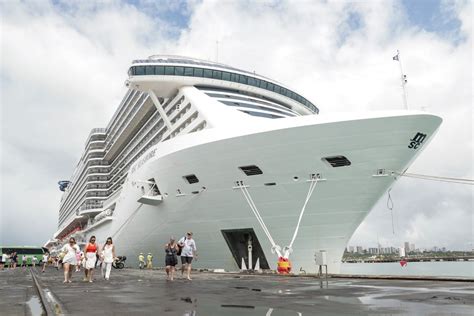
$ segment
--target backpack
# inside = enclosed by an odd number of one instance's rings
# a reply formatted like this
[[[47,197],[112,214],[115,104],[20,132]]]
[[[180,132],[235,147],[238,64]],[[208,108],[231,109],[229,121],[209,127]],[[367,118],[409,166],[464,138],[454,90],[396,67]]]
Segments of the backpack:
[[[183,238],[179,240],[177,244],[178,246],[178,248],[177,255],[180,256],[182,252],[182,249],[184,248],[184,244],[182,247],[179,241],[183,239],[184,239],[184,243],[186,241],[186,237],[183,237]]]

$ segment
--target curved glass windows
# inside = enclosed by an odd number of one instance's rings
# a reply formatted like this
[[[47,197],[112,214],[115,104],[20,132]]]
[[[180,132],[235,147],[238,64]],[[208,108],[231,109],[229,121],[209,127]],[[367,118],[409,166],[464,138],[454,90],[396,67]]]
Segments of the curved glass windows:
[[[165,75],[174,75],[174,68],[176,67],[170,66],[166,66],[165,69]]]
[[[179,76],[183,76],[184,74],[184,67],[175,67],[175,72],[174,74]]]
[[[232,73],[231,75],[231,79],[230,81],[234,82],[238,82],[239,78],[239,75],[237,74]]]
[[[151,75],[164,75],[189,76],[222,80],[248,85],[274,92],[294,100],[303,105],[314,113],[319,113],[319,109],[314,105],[303,97],[285,88],[270,82],[250,76],[234,73],[217,70],[193,67],[173,66],[132,66],[129,70],[128,74],[132,76]]]
[[[136,66],[138,67],[133,67],[135,71],[132,73],[135,75],[145,75],[145,66]]]
[[[212,70],[208,69],[204,69],[204,77],[207,78],[212,78]]]
[[[222,75],[222,80],[229,81],[230,81],[231,75],[231,74],[227,72],[223,72]]]
[[[155,71],[154,66],[146,66],[145,69],[145,74],[148,75],[154,75]]]
[[[203,69],[199,68],[195,68],[194,71],[194,76],[197,77],[203,77]]]
[[[165,67],[163,66],[156,66],[155,69],[156,75],[164,75],[165,73]]]
[[[193,71],[194,69],[190,67],[186,67],[184,71],[184,75],[187,76],[193,76],[194,71],[193,73]]]
[[[213,77],[214,79],[218,79],[221,80],[222,78],[222,73],[223,72],[214,70],[213,73]]]

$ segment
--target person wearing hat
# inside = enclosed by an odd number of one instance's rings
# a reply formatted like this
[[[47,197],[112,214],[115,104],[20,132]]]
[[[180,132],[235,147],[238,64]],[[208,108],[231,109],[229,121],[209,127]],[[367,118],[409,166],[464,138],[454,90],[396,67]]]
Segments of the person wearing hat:
[[[145,265],[145,258],[143,254],[144,253],[140,253],[138,257],[139,265],[139,269],[143,269]]]
[[[150,253],[148,253],[147,258],[147,269],[152,269],[152,265],[153,255]]]

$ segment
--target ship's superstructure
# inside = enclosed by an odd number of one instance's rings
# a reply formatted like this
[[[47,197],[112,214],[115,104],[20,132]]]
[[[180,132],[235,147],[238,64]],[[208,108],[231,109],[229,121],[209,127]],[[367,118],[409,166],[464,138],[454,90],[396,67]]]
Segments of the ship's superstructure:
[[[292,255],[295,265],[314,271],[313,256],[315,252],[327,251],[330,269],[336,271],[346,242],[374,204],[394,180],[389,171],[403,171],[433,135],[441,121],[437,116],[412,112],[322,116],[317,107],[299,94],[274,80],[217,63],[175,56],[152,56],[147,59],[134,61],[128,72],[127,92],[107,127],[93,129],[87,139],[84,152],[71,178],[60,183],[63,193],[59,213],[58,230],[46,246],[59,245],[70,236],[75,236],[82,242],[93,233],[101,240],[113,235],[119,252],[134,257],[137,252],[161,251],[161,245],[172,235],[178,237],[186,231],[194,230],[202,258],[199,263],[202,267],[233,269],[241,267],[241,259],[249,260],[248,244],[254,247],[250,260],[264,268],[274,268],[275,261],[271,249],[274,245],[268,235],[282,244],[289,242],[300,216],[302,221],[294,242]],[[303,214],[300,210],[313,180],[318,182]],[[407,147],[412,138],[420,143],[416,149]]]

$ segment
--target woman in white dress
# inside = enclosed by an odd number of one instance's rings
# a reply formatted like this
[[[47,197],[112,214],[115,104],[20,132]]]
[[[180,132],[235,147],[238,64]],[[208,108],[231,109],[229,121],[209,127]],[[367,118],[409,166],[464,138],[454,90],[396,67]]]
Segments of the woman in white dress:
[[[65,254],[63,258],[64,274],[64,282],[62,283],[71,283],[71,281],[72,271],[75,265],[77,264],[76,253],[79,252],[79,248],[76,244],[75,238],[71,237],[68,244],[64,245],[61,251]]]
[[[103,264],[105,267],[105,276],[104,276],[106,280],[109,280],[112,264],[114,261],[116,257],[115,252],[115,245],[114,245],[111,237],[108,237],[106,243],[103,248],[102,252],[103,256]]]
[[[93,281],[93,273],[96,263],[99,246],[96,244],[96,240],[95,236],[91,236],[91,237],[88,244],[86,245],[84,250],[86,261],[85,265],[86,277],[85,281],[89,281],[91,284]]]

